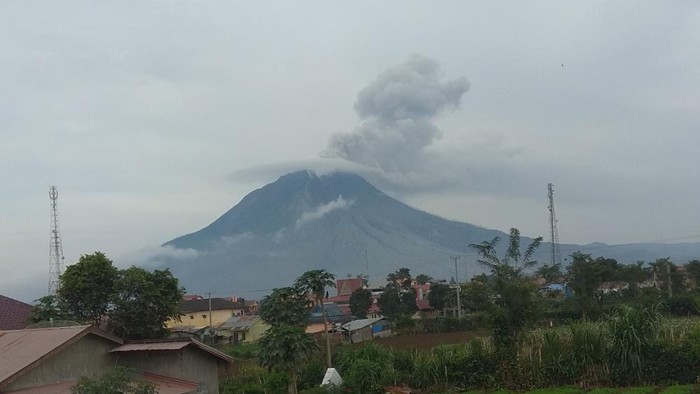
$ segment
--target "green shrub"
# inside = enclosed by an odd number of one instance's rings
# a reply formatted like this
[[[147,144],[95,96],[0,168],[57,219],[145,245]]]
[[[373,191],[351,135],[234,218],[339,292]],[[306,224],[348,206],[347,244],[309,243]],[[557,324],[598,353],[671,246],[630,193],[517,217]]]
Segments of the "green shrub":
[[[620,389],[612,388],[599,388],[588,391],[586,394],[619,394],[621,393]]]
[[[674,385],[666,388],[660,391],[658,394],[690,394],[693,392],[694,386],[692,385]]]
[[[635,387],[627,388],[623,390],[623,394],[651,394],[656,391],[656,388],[651,386],[642,386],[640,387]]]

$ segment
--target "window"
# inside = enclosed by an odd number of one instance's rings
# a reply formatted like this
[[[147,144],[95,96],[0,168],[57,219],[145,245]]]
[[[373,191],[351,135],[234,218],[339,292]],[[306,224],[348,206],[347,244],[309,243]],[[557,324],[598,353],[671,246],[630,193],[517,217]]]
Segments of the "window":
[[[190,319],[194,319],[194,316],[192,315],[189,316]]]
[[[206,318],[207,316],[208,315],[204,314],[203,313],[202,318]]]
[[[241,340],[244,341],[245,341],[245,333],[241,333]]]

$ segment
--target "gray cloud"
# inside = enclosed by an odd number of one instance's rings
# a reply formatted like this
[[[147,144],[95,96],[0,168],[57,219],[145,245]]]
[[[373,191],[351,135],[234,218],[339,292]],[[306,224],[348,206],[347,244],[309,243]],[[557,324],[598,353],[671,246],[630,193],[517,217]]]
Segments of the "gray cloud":
[[[354,108],[363,122],[352,132],[332,136],[328,147],[321,155],[325,157],[336,157],[391,172],[401,172],[415,170],[425,149],[441,136],[441,132],[434,123],[435,117],[445,110],[458,108],[463,94],[470,88],[467,79],[461,78],[442,82],[439,64],[432,59],[415,55],[402,64],[385,71],[371,84],[358,93]]]

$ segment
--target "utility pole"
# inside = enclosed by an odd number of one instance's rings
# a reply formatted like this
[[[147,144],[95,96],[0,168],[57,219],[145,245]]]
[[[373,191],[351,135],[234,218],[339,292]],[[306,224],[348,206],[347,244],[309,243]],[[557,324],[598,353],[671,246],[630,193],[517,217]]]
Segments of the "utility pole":
[[[460,261],[461,256],[460,255],[456,255],[454,256],[450,256],[450,258],[454,260],[455,268],[456,293],[457,295],[457,307],[458,319],[461,319],[461,306],[460,293],[461,287],[459,281],[457,263],[459,259]]]
[[[459,282],[459,281],[457,265],[458,259],[459,261],[461,257],[460,255],[456,255],[454,256],[450,256],[451,259],[454,260],[455,268],[455,280],[458,284]]]
[[[672,298],[672,292],[671,273],[671,266],[670,262],[667,262],[666,266],[668,289],[668,293],[669,299]]]
[[[212,305],[211,292],[208,293],[208,298],[209,316],[209,325],[211,328],[212,324]]]

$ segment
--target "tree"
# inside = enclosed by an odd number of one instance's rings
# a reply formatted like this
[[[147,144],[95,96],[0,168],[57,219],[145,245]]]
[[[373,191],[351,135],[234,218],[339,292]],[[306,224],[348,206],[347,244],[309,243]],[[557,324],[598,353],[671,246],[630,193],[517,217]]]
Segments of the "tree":
[[[433,279],[432,277],[424,274],[418,274],[415,279],[418,284],[420,285],[424,285],[426,284]]]
[[[600,257],[593,259],[590,254],[584,254],[580,252],[576,252],[571,255],[572,261],[568,268],[568,284],[574,291],[574,299],[581,311],[584,321],[593,312],[597,309],[598,314],[602,314],[603,310],[605,293],[601,289],[602,282],[625,280],[624,269],[615,259]]]
[[[429,302],[430,306],[436,310],[441,311],[444,309],[447,304],[449,295],[451,294],[450,288],[448,285],[441,283],[435,283],[430,286],[430,290],[427,297]]]
[[[157,393],[156,389],[151,383],[140,380],[135,376],[134,372],[123,367],[116,367],[99,377],[93,377],[81,376],[71,390],[72,394],[153,394]]]
[[[305,327],[308,319],[309,309],[306,298],[296,289],[291,287],[275,288],[272,293],[264,297],[261,301],[259,309],[259,314],[261,319],[272,326],[277,325],[288,325],[301,327]]]
[[[180,317],[179,304],[184,290],[179,286],[178,281],[168,270],[156,270],[151,272],[135,267],[119,271],[101,251],[90,255],[83,255],[76,264],[69,266],[61,277],[61,286],[55,299],[43,298],[37,310],[37,318],[54,317],[48,315],[57,314],[63,318],[99,326],[106,322],[107,330],[118,336],[128,339],[144,339],[164,337],[167,333],[165,322],[170,319],[176,319]]]
[[[537,274],[541,276],[548,283],[557,283],[563,278],[563,274],[561,270],[561,263],[557,263],[550,266],[550,265],[546,264],[541,267],[537,270]]]
[[[183,290],[179,285],[177,278],[173,277],[169,270],[156,270],[152,272],[136,267],[132,267],[121,271],[115,285],[115,293],[113,299],[114,308],[109,317],[108,327],[111,332],[122,338],[134,340],[163,337],[167,335],[167,330],[165,324],[169,319],[179,319],[181,312],[178,304],[182,298]]]
[[[67,317],[77,321],[89,323],[99,327],[104,317],[111,309],[115,283],[118,277],[118,270],[113,266],[113,262],[99,251],[89,255],[82,255],[76,264],[68,266],[60,278],[61,285],[57,295],[61,298],[61,304]]]
[[[650,278],[650,272],[644,266],[644,261],[637,261],[636,264],[631,264],[627,266],[622,267],[622,276],[627,283],[629,291],[633,298],[639,297],[640,293],[640,285],[646,280]]]
[[[686,270],[687,274],[693,285],[696,290],[700,287],[700,260],[696,259],[689,261],[686,265]]]
[[[296,381],[300,362],[306,359],[316,348],[315,342],[311,336],[304,332],[309,314],[309,308],[305,294],[296,287],[275,288],[272,293],[261,300],[259,312],[261,319],[271,325],[260,341],[261,349],[259,355],[259,362],[264,366],[288,374],[290,378],[289,393],[297,393]]]
[[[34,303],[29,320],[32,323],[38,323],[42,321],[55,321],[64,319],[64,314],[60,302],[61,301],[59,297],[52,295],[48,295],[35,300]]]
[[[378,305],[383,315],[393,320],[401,316],[405,316],[413,314],[417,310],[416,299],[416,293],[415,289],[409,287],[408,289],[397,286],[395,283],[389,283],[379,297],[378,301]]]
[[[481,258],[477,260],[481,265],[489,269],[493,277],[490,286],[496,298],[495,304],[498,308],[492,310],[492,318],[494,322],[494,338],[498,345],[509,347],[514,346],[518,335],[529,321],[533,320],[535,310],[534,285],[524,277],[523,271],[534,266],[538,263],[531,258],[542,241],[542,237],[534,238],[522,254],[520,248],[520,231],[514,227],[510,231],[508,247],[502,260],[497,257],[496,249],[500,239],[496,237],[491,241],[485,241],[479,244],[468,245],[477,252]]]
[[[402,288],[410,288],[412,284],[412,277],[410,273],[410,269],[405,267],[387,275],[387,281],[396,285]]]
[[[322,269],[320,270],[313,270],[303,273],[295,282],[294,287],[298,289],[303,293],[312,294],[317,305],[320,305],[322,315],[324,324],[324,329],[326,342],[327,358],[327,367],[332,368],[331,360],[330,339],[328,331],[328,324],[323,301],[326,292],[326,288],[335,288],[335,276],[327,271]]]
[[[650,264],[660,286],[660,290],[665,293],[669,297],[682,293],[685,289],[684,284],[684,277],[682,273],[678,271],[678,267],[671,261],[669,257],[657,259],[652,263]],[[669,280],[670,282],[670,291],[669,288]]]
[[[367,318],[367,312],[372,305],[373,301],[372,296],[372,292],[368,289],[359,288],[352,292],[349,300],[349,304],[352,315],[359,319],[363,319]]]
[[[493,305],[492,300],[492,290],[487,281],[477,280],[473,280],[461,286],[460,292],[461,300],[461,305],[470,312],[485,312]]]
[[[290,379],[288,390],[290,394],[297,394],[297,378],[300,367],[305,360],[317,349],[317,345],[312,337],[306,333],[302,327],[285,324],[277,324],[270,327],[259,341],[261,349],[258,355],[259,361],[262,366],[280,371],[289,375]]]

